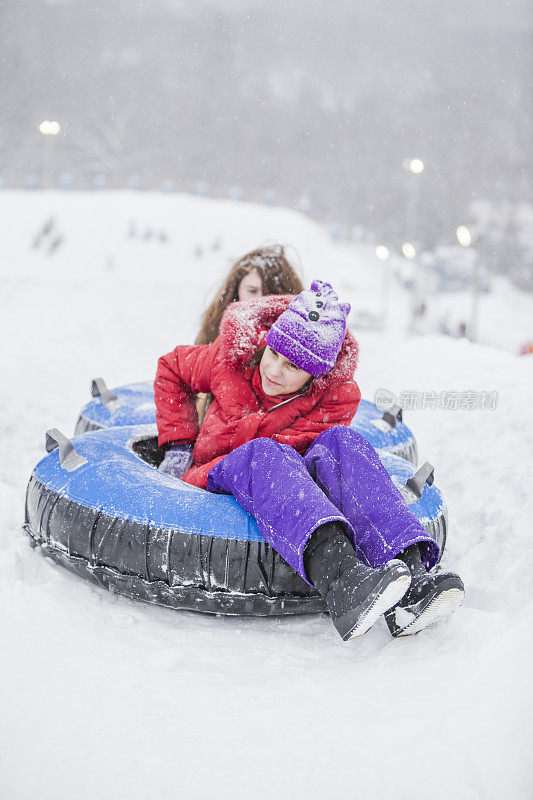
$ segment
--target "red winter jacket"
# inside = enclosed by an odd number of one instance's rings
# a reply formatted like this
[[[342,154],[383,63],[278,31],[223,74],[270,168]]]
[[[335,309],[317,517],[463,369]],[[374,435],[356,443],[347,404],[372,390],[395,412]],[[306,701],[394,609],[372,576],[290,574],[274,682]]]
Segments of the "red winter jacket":
[[[288,396],[269,397],[263,393],[258,367],[250,363],[253,355],[264,342],[265,333],[294,298],[280,295],[230,305],[223,316],[219,336],[211,345],[179,346],[159,359],[155,383],[156,416],[160,446],[170,442],[196,442],[193,450],[194,464],[182,477],[187,482],[205,489],[209,470],[229,452],[254,438],[267,437],[291,446],[303,454],[315,438],[325,430],[336,425],[348,425],[356,412],[360,397],[359,388],[352,378],[357,362],[358,346],[352,335],[347,333],[335,365],[329,373],[314,379],[306,392]],[[213,393],[213,398],[199,432],[195,393]]]

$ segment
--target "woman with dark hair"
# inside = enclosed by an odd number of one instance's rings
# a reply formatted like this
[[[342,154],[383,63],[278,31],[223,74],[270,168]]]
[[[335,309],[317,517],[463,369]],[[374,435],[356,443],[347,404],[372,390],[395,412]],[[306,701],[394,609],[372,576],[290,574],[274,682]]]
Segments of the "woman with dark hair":
[[[217,338],[221,319],[226,309],[232,302],[253,299],[269,295],[298,295],[304,288],[298,276],[286,257],[283,246],[279,244],[254,249],[242,257],[234,264],[217,294],[205,313],[195,344],[210,344]]]

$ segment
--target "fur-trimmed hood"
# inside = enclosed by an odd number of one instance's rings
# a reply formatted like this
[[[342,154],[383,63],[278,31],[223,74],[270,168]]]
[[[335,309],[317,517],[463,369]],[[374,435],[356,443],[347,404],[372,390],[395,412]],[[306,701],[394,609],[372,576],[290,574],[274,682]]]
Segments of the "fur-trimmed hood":
[[[266,333],[276,320],[288,307],[295,297],[291,295],[272,295],[255,300],[232,303],[225,311],[220,327],[220,356],[229,367],[242,369],[249,366],[253,355],[259,347],[263,346]],[[348,330],[334,366],[329,372],[313,380],[314,389],[321,392],[352,379],[358,360],[358,343]]]

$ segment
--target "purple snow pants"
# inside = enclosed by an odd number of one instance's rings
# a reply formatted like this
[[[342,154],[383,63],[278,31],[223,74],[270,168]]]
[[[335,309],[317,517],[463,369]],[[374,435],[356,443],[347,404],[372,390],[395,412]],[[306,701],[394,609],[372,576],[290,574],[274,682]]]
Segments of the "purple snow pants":
[[[353,542],[358,558],[371,567],[381,566],[410,545],[418,543],[427,569],[438,561],[439,548],[410,510],[385,469],[373,447],[357,431],[345,426],[336,426],[320,434],[302,457],[291,447],[264,437],[252,440],[233,450],[209,471],[207,486],[208,491],[233,495],[244,509],[254,516],[264,539],[307,581],[303,560],[305,547],[312,533],[325,522],[338,521],[343,525]]]

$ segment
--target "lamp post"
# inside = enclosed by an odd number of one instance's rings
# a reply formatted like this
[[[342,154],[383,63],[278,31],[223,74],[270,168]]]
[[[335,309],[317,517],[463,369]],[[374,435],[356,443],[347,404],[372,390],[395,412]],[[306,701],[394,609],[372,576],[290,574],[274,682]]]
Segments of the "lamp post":
[[[479,264],[477,256],[474,260],[473,269],[472,295],[471,304],[470,330],[468,338],[473,342],[477,339],[477,335],[479,311]],[[472,242],[472,238],[470,230],[465,226],[459,226],[456,230],[457,241],[461,246],[466,248],[471,246]]]
[[[390,274],[388,262],[390,253],[387,247],[383,245],[378,245],[374,251],[376,256],[383,264],[382,287],[382,316],[383,324],[385,324],[388,313],[389,287],[390,281]]]
[[[56,121],[43,120],[38,127],[39,132],[44,135],[43,166],[43,189],[46,189],[50,187],[51,166],[52,146],[52,140],[61,130],[60,124]]]
[[[417,314],[418,294],[418,280],[417,267],[415,263],[413,263],[410,276],[411,282],[410,290],[411,294],[410,312],[410,316],[408,328],[409,332],[414,332],[415,326],[415,319]],[[414,244],[408,241],[404,241],[401,246],[401,250],[404,257],[409,261],[415,262],[417,252]]]
[[[408,192],[406,214],[406,233],[409,238],[416,239],[416,227],[420,182],[410,177],[408,185]],[[403,163],[404,169],[412,175],[416,176],[420,175],[424,172],[425,168],[424,162],[420,159],[405,159]]]
[[[417,255],[414,243],[416,241],[417,225],[417,216],[419,200],[420,181],[414,179],[425,171],[425,164],[421,159],[417,158],[403,160],[403,167],[414,177],[408,178],[408,186],[406,216],[406,233],[409,240],[404,242],[401,249],[404,257],[410,260],[414,260]],[[411,318],[409,327],[412,332],[415,327],[415,317],[417,312],[419,285],[419,268],[414,264],[412,272],[411,303]]]

